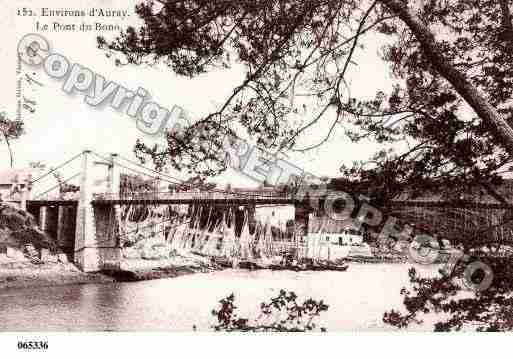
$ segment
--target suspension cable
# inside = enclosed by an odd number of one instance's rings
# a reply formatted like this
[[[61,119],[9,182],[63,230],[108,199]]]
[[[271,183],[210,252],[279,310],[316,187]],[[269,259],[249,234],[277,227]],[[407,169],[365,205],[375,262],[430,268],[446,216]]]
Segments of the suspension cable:
[[[184,184],[182,183],[169,181],[160,177],[153,176],[143,172],[126,166],[119,163],[120,162],[115,161],[116,164],[125,169],[135,172],[135,173],[149,177],[152,179],[156,179],[158,178],[172,184]],[[106,157],[100,155],[95,152],[92,153],[97,156],[99,158],[105,161],[110,161],[110,159],[104,158]],[[157,173],[159,173],[143,166],[138,166],[150,171]]]
[[[60,183],[52,187],[46,191],[40,194],[36,195],[34,199],[36,199],[59,187],[62,184]],[[61,182],[63,183],[67,183],[67,182],[72,180],[81,174],[80,172],[68,178]]]
[[[149,177],[152,179],[159,179],[170,184],[177,185],[183,185],[193,189],[193,185],[185,184],[184,181],[178,182],[174,182],[164,178],[160,177],[155,177],[146,173],[133,169],[121,164],[116,161],[113,162],[123,168],[134,172],[141,175]],[[238,192],[218,189],[209,189],[204,192],[213,193],[230,194],[239,196],[244,197],[249,197],[252,195]],[[95,152],[92,153],[102,160],[109,162],[111,160]],[[259,197],[270,198],[277,197],[274,195],[266,195],[258,194]],[[152,172],[159,174],[159,172],[153,170],[137,164],[140,167]],[[168,192],[153,192],[156,193],[170,193]],[[108,194],[116,194],[112,193],[106,192]]]
[[[44,178],[50,174],[56,171],[61,168],[70,163],[77,158],[83,154],[85,152],[80,152],[80,153],[73,157],[67,161],[58,166],[45,174],[36,179],[32,181],[29,182],[32,184],[33,184]]]
[[[117,156],[125,161],[142,168],[155,173],[159,175],[160,176],[164,176],[172,179],[179,182],[181,184],[185,183],[184,182],[183,180],[179,179],[168,174],[164,174],[155,170],[152,169],[144,166],[134,161],[130,160],[123,156],[119,155]]]

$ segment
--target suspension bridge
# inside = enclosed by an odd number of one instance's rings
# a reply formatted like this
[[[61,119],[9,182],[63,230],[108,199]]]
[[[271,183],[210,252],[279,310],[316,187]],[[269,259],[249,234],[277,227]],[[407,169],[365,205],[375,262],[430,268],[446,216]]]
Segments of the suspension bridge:
[[[102,155],[90,150],[86,150],[34,179],[30,179],[26,187],[27,192],[21,196],[20,205],[37,218],[41,229],[56,239],[59,245],[83,271],[96,271],[120,261],[121,241],[132,235],[140,235],[143,229],[139,225],[133,230],[128,230],[122,222],[128,214],[127,208],[149,209],[154,217],[148,226],[152,234],[169,232],[176,218],[177,207],[189,213],[197,208],[222,208],[221,212],[242,212],[242,216],[254,216],[255,206],[264,205],[270,206],[293,205],[295,201],[292,195],[267,189],[258,190],[235,188],[228,190],[213,189],[200,190],[192,184],[186,184],[177,178],[150,168],[117,154]],[[35,190],[38,184],[52,176],[58,179],[58,183],[44,190]],[[79,171],[62,180],[60,172],[79,162]]]
[[[96,271],[118,265],[121,261],[123,244],[132,241],[135,236],[146,238],[162,235],[166,238],[178,227],[190,224],[192,233],[202,226],[206,226],[213,213],[224,220],[230,214],[236,223],[241,217],[247,221],[254,217],[256,207],[292,205],[295,211],[295,228],[298,236],[306,236],[309,227],[308,218],[311,209],[303,202],[297,201],[293,194],[272,189],[253,189],[235,188],[227,190],[213,189],[200,189],[166,173],[159,172],[117,154],[103,155],[88,150],[82,152],[34,179],[30,177],[19,198],[19,204],[36,218],[42,230],[56,240],[60,248],[84,271]],[[423,224],[429,227],[427,231],[434,231],[451,240],[464,233],[473,233],[484,228],[493,228],[488,233],[500,240],[513,235],[512,212],[510,207],[487,200],[470,201],[454,204],[441,199],[416,201],[405,197],[394,202],[390,213],[406,222]],[[78,171],[63,179],[59,173],[68,167],[76,167]],[[52,176],[49,189],[39,185]],[[504,218],[509,219],[508,226],[496,226]],[[195,230],[191,225],[195,222]]]

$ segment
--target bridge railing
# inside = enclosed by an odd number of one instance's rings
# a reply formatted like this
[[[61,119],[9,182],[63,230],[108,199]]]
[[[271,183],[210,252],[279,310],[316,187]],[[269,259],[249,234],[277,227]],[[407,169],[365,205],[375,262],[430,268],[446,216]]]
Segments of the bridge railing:
[[[292,200],[293,198],[290,194],[263,192],[255,192],[251,191],[231,193],[210,191],[208,192],[202,192],[186,191],[184,192],[143,192],[122,194],[106,193],[97,193],[93,195],[93,200],[98,201],[115,201],[120,200],[124,201],[151,200],[182,200],[186,201],[201,200],[267,200]]]
[[[31,197],[29,200],[34,201],[60,201],[64,200],[71,201],[78,201],[80,197],[79,192],[75,192],[73,193],[51,194],[49,193],[41,195],[36,195]]]

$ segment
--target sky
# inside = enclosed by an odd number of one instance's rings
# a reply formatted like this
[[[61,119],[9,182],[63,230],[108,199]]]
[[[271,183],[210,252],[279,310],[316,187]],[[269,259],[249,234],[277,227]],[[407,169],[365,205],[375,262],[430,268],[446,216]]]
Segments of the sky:
[[[17,11],[26,8],[38,13],[42,12],[39,2],[22,0],[17,2],[0,0],[4,17],[1,23],[4,42],[0,50],[0,63],[2,67],[2,78],[0,111],[5,111],[11,117],[16,116],[17,54],[16,50],[18,42],[25,34],[37,32],[36,22],[49,24],[50,30],[40,33],[47,38],[53,51],[63,55],[72,62],[86,66],[95,72],[132,90],[142,87],[148,91],[152,100],[169,108],[177,105],[198,116],[208,113],[225,100],[242,80],[244,68],[235,64],[231,69],[214,71],[192,79],[178,76],[165,66],[148,67],[142,66],[116,66],[96,46],[97,31],[51,31],[54,22],[80,25],[82,21],[89,23],[100,22],[124,26],[141,23],[133,11],[136,0],[78,0],[74,1],[46,0],[43,6],[52,9],[82,9],[88,12],[93,8],[128,10],[130,15],[124,19],[24,16],[17,15]],[[96,108],[84,103],[84,94],[67,95],[62,89],[63,81],[50,78],[42,69],[37,68],[33,70],[24,65],[22,71],[32,73],[44,86],[24,86],[24,93],[37,100],[37,108],[34,114],[22,116],[26,123],[26,134],[13,143],[15,167],[26,167],[30,161],[42,161],[50,166],[56,166],[85,149],[92,149],[102,154],[118,153],[133,160],[133,145],[138,137],[149,143],[155,140],[138,130],[134,120],[123,111],[117,111],[109,107]],[[285,154],[289,161],[315,175],[336,177],[342,164],[350,165],[353,161],[365,160],[379,148],[376,144],[368,142],[354,144],[343,136],[342,128],[338,128],[330,140],[320,148],[304,154],[292,153]],[[355,63],[350,70],[348,79],[353,97],[371,96],[378,90],[390,90],[392,82],[389,69],[377,56],[384,39],[372,36],[365,39],[368,48],[356,52]],[[221,186],[230,183],[235,186],[258,186],[255,181],[230,170],[213,180]],[[300,138],[300,145],[312,145],[326,133],[329,119],[323,119]],[[0,147],[0,168],[9,165],[7,149]],[[108,39],[117,35],[116,31],[100,33]],[[185,180],[186,174],[171,172],[176,177]]]

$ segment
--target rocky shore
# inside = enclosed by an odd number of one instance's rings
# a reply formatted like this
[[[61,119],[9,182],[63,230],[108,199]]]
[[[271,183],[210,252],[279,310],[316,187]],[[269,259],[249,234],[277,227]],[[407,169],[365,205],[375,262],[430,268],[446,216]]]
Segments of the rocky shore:
[[[113,282],[114,279],[103,274],[97,273],[86,273],[82,272],[72,264],[68,263],[60,263],[34,264],[27,262],[21,263],[0,264],[0,291],[11,289],[64,285],[75,284],[100,283],[106,283]]]
[[[160,260],[126,260],[121,263],[120,269],[104,271],[97,273],[84,273],[71,263],[54,263],[34,264],[26,261],[0,264],[0,291],[4,290],[37,287],[54,286],[76,284],[105,283],[149,280],[153,279],[172,278],[188,274],[203,273],[220,269],[203,258],[177,256]]]
[[[208,258],[197,256],[192,254],[187,256],[174,256],[157,260],[129,259],[125,259],[121,264],[120,268],[115,270],[106,270],[101,272],[117,281],[124,282],[148,280],[166,278],[172,278],[189,274],[210,272],[221,269],[212,263]]]

